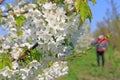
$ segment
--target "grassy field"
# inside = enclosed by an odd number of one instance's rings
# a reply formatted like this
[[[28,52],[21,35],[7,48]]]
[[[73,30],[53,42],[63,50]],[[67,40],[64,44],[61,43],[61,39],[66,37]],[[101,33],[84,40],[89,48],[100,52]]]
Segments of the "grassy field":
[[[97,65],[96,58],[95,49],[94,49],[90,51],[86,54],[81,56],[81,57],[76,58],[73,60],[69,60],[68,63],[69,68],[69,72],[68,74],[57,79],[54,80],[120,80],[120,56],[119,52],[116,52],[111,49],[113,48],[108,48],[108,49],[105,53],[105,66],[103,67],[98,67]]]

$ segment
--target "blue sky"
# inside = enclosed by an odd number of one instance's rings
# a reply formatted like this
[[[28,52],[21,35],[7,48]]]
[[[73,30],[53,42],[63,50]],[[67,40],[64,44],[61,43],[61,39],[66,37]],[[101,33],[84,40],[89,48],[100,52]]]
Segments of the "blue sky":
[[[94,32],[97,28],[96,23],[102,21],[104,16],[106,16],[105,12],[106,14],[106,9],[110,8],[110,5],[108,0],[96,0],[96,4],[94,5],[93,6],[91,2],[90,5],[93,16],[92,22],[90,24],[91,28],[91,32]],[[118,7],[119,7],[118,10],[119,12],[120,10],[120,1],[118,0],[114,0]],[[6,31],[4,30],[0,27],[0,35],[6,34]],[[15,0],[6,0],[4,1],[9,2],[13,1]],[[2,6],[4,5],[0,5],[1,6]]]
[[[2,28],[1,27],[0,25],[0,35],[6,35],[7,33],[7,31]],[[5,2],[10,3],[15,0],[5,0]],[[6,6],[4,4],[0,4],[0,8],[2,6]]]
[[[106,10],[112,8],[110,6],[110,2],[107,0],[96,0],[96,4],[93,6],[91,3],[90,5],[93,17],[92,21],[90,27],[91,25],[91,32],[94,32],[97,28],[96,23],[102,21],[103,21],[103,17],[107,16],[106,15]],[[114,1],[118,8],[118,11],[120,11],[120,1],[118,0],[114,0]]]

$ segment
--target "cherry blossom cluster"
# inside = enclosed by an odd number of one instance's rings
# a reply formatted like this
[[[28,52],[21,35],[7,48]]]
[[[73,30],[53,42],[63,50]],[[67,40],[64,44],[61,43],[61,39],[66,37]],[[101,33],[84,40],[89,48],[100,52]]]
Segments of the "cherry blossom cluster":
[[[45,58],[43,59],[48,59],[48,56],[45,56],[46,55],[50,53],[52,53],[53,57],[54,58],[56,54],[59,55],[64,54],[68,54],[70,53],[72,49],[76,44],[77,38],[82,34],[77,34],[80,33],[80,28],[79,22],[80,24],[80,18],[79,20],[80,15],[79,15],[74,12],[69,15],[70,16],[66,15],[66,7],[62,5],[57,5],[54,3],[50,2],[42,3],[38,1],[36,5],[36,3],[27,3],[23,0],[20,0],[17,5],[9,5],[9,7],[13,10],[9,10],[7,14],[6,12],[7,17],[3,17],[2,22],[2,27],[8,30],[8,35],[3,38],[1,46],[0,53],[9,53],[15,60],[12,65],[13,66],[12,69],[9,69],[9,67],[4,67],[6,68],[2,69],[1,73],[3,77],[0,77],[1,78],[6,77],[13,80],[14,78],[18,78],[20,75],[22,80],[29,80],[29,78],[33,78],[36,80],[51,80],[58,77],[68,73],[68,68],[66,64],[68,63],[64,62],[56,62],[49,68],[44,69],[43,73],[41,75],[40,72],[40,68],[43,64],[35,60],[34,60],[30,63],[25,65],[29,65],[26,67],[20,67],[18,63],[18,62],[15,61],[19,59],[18,58],[20,54],[24,49],[24,47],[28,47],[26,48],[29,49],[36,43],[38,43],[38,47],[37,45],[36,49],[40,50],[43,54]],[[71,4],[73,4],[73,0],[65,0],[69,7],[67,8],[70,9],[72,8]],[[21,14],[23,18],[20,20],[24,20],[23,21],[17,22],[16,19],[17,18],[21,17]],[[18,27],[18,22],[21,25],[19,26]]]

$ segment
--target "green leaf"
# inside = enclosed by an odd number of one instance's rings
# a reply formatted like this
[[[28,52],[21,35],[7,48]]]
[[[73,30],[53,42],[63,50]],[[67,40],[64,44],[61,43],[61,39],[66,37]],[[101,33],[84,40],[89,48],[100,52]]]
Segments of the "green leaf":
[[[15,16],[16,24],[17,27],[19,27],[23,26],[26,18],[25,17],[22,13],[20,16]]]
[[[43,54],[40,50],[34,49],[30,50],[27,54],[28,54],[24,59],[25,63],[27,63],[27,64],[34,60],[40,61],[43,55]]]
[[[53,61],[50,61],[47,66],[47,68],[51,67],[53,65]]]
[[[73,50],[74,48],[74,46],[72,42],[69,43],[69,44],[72,48]]]
[[[76,11],[79,15],[80,13],[80,18],[81,22],[80,25],[82,25],[85,21],[87,18],[91,21],[92,16],[90,8],[87,2],[85,2],[82,0],[76,0],[75,5]]]
[[[41,58],[42,58],[43,53],[36,49],[34,49],[31,51],[31,55],[34,57],[32,58],[39,61],[40,59]]]
[[[55,38],[54,34],[52,37],[55,42],[56,42],[57,38]]]
[[[85,19],[88,18],[89,18],[90,22],[91,21],[92,15],[89,7],[87,3],[82,2],[80,9],[80,17],[83,23],[84,21],[85,23]]]
[[[12,59],[10,55],[5,53],[1,53],[3,54],[0,54],[0,69],[2,69],[6,67],[7,65],[11,70],[12,66]]]
[[[8,10],[10,10],[11,9],[10,4],[6,3]]]
[[[55,3],[58,4],[64,4],[64,0],[55,0]]]
[[[96,0],[89,0],[94,4],[92,5],[96,4]]]
[[[81,0],[76,0],[74,5],[76,9],[76,11],[78,14],[80,10],[80,6],[82,2]]]
[[[2,17],[0,13],[0,24],[2,24]]]
[[[35,2],[37,2],[41,1],[39,2],[44,3],[48,1],[49,0],[38,0]]]
[[[22,31],[18,30],[17,33],[18,36],[20,36],[24,33]]]
[[[51,56],[52,58],[53,55],[50,49],[48,52],[48,56]]]
[[[75,5],[74,5],[76,9],[76,12],[81,15],[80,16],[81,23],[80,21],[80,26],[84,23],[87,18],[90,20],[91,23],[92,15],[90,8],[88,4],[88,2],[86,2],[83,0],[76,0],[75,3]],[[95,0],[91,0],[93,1],[94,4],[95,2]]]
[[[0,24],[2,24],[2,10],[0,8]]]
[[[64,39],[64,43],[63,41],[62,45],[67,46],[69,45],[68,39]]]

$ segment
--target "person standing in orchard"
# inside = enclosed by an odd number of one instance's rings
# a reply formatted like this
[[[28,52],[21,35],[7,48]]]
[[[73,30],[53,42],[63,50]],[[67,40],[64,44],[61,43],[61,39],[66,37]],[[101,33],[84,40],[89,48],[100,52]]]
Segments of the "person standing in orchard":
[[[102,65],[103,67],[105,63],[104,52],[107,50],[108,42],[104,35],[99,35],[97,40],[96,41],[92,41],[91,45],[96,46],[96,50],[97,62],[98,66],[102,66],[100,64],[101,58],[102,60]]]

